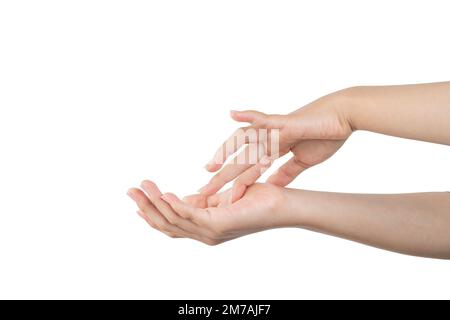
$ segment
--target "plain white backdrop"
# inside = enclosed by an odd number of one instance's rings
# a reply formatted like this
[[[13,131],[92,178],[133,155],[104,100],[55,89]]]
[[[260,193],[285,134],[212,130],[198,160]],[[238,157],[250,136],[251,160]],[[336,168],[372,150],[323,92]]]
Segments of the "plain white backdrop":
[[[450,80],[449,1],[172,1],[17,1],[0,1],[0,298],[236,298],[450,298],[450,262],[405,256],[298,229],[271,230],[213,247],[189,240],[168,238],[147,226],[135,213],[136,208],[125,192],[146,177],[157,182],[163,190],[182,195],[192,193],[208,181],[209,174],[202,168],[222,141],[238,126],[228,116],[229,109],[257,109],[271,113],[287,113],[331,91],[357,85],[420,83]],[[302,174],[290,187],[337,192],[390,193],[450,190],[450,148],[358,131],[332,159]]]

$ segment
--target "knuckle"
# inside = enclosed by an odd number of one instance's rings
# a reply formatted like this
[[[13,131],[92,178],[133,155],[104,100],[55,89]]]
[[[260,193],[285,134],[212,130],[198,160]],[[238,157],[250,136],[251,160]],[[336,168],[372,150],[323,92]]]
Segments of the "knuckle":
[[[171,223],[177,226],[180,224],[180,219],[183,219],[190,220],[190,218],[187,212],[181,211],[177,212],[177,214],[178,214],[180,218],[173,219],[173,223]]]
[[[179,222],[177,218],[173,216],[171,216],[167,217],[168,224],[169,223],[175,226],[178,226]]]
[[[191,215],[187,218],[186,219],[191,222],[200,227],[204,227],[206,226],[206,222],[204,221],[207,221],[206,216],[203,212],[199,212],[198,214]]]
[[[303,161],[302,161],[296,157],[293,158],[293,163],[297,166],[303,169],[307,169],[313,166],[313,164],[311,163],[307,163]]]
[[[166,223],[158,223],[157,225],[157,229],[165,233],[170,232],[168,227]]]

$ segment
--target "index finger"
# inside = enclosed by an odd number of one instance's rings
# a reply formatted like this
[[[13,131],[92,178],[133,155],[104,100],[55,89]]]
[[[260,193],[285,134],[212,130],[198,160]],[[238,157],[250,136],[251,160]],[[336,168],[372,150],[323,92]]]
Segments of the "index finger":
[[[255,128],[251,127],[240,128],[235,131],[219,148],[215,153],[213,159],[211,159],[205,167],[209,172],[215,172],[220,169],[225,162],[229,157],[237,152],[243,145],[247,144],[256,143],[259,141],[258,137],[258,133]]]
[[[269,167],[272,163],[270,156],[263,156],[257,164],[248,169],[236,179],[233,185],[231,199],[231,203],[233,203],[241,198],[244,194],[248,186],[254,184]]]

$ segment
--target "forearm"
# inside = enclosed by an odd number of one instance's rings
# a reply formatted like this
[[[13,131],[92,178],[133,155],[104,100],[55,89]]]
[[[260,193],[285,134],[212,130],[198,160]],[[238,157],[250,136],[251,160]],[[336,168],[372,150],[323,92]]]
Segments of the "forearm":
[[[450,259],[450,193],[432,193],[389,195],[372,195],[331,193],[286,189],[287,197],[285,212],[287,225],[296,226],[321,232],[356,241],[384,249],[414,255]]]
[[[356,87],[344,90],[342,95],[347,99],[343,105],[344,113],[354,130],[365,130],[395,136],[450,145],[450,82],[394,86],[378,86]]]

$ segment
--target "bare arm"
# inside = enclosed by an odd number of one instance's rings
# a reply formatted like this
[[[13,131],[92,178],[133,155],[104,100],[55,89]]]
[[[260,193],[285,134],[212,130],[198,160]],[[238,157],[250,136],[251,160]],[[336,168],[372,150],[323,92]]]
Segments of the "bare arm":
[[[318,99],[303,107],[287,115],[270,115],[255,111],[232,112],[232,118],[237,121],[251,123],[246,129],[263,129],[279,131],[279,154],[270,154],[272,160],[291,152],[293,157],[283,165],[267,181],[280,186],[286,186],[305,170],[326,160],[335,153],[355,130],[365,130],[400,137],[450,145],[450,82],[437,83],[393,86],[375,86],[353,87],[338,91]],[[227,183],[235,179],[246,171],[248,166],[229,164],[222,167],[224,160],[239,149],[228,151],[226,142],[219,149],[213,159],[206,167],[211,172],[219,171],[200,192],[205,195],[213,195]],[[226,141],[233,141],[239,136],[245,135],[245,130],[239,130]],[[243,188],[236,198],[243,194]]]
[[[289,115],[267,115],[255,111],[233,112],[231,117],[238,121],[251,123],[251,127],[280,130],[280,156],[292,151],[293,157],[269,178],[269,184],[253,184],[271,163],[265,156],[256,163],[245,166],[227,165],[201,190],[201,194],[191,197],[185,204],[171,194],[162,195],[153,183],[144,183],[143,188],[149,196],[149,200],[142,191],[135,189],[130,190],[130,195],[138,204],[141,216],[152,226],[172,236],[192,238],[210,244],[216,244],[255,232],[278,227],[299,227],[338,236],[389,250],[414,255],[450,259],[450,193],[433,193],[382,195],[343,194],[307,191],[283,188],[304,170],[325,160],[340,148],[353,130],[366,130],[401,137],[450,145],[450,82],[429,84],[374,87],[356,87],[340,91],[319,99]],[[229,154],[221,147],[216,154],[219,162],[210,162],[206,168],[210,171],[218,171]],[[217,194],[222,185],[235,179],[233,189]]]
[[[392,86],[378,86],[356,87],[348,89],[346,93],[348,101],[344,106],[347,118],[353,128],[357,130],[365,130],[400,137],[437,143],[450,145],[450,82]]]
[[[287,213],[290,217],[287,225],[294,225],[344,238],[389,250],[413,255],[429,257],[450,259],[450,193],[428,193],[384,195],[345,194],[318,192],[288,189]]]
[[[450,193],[428,193],[385,195],[348,194],[308,191],[278,187],[271,184],[254,184],[250,186],[243,197],[231,205],[231,190],[207,198],[201,195],[190,196],[183,202],[172,194],[162,194],[153,182],[146,181],[141,185],[147,196],[139,189],[131,189],[129,194],[140,208],[140,215],[153,227],[171,236],[192,238],[210,244],[217,244],[256,232],[274,228],[297,227],[329,234],[389,250],[407,254],[428,257],[450,259]]]

